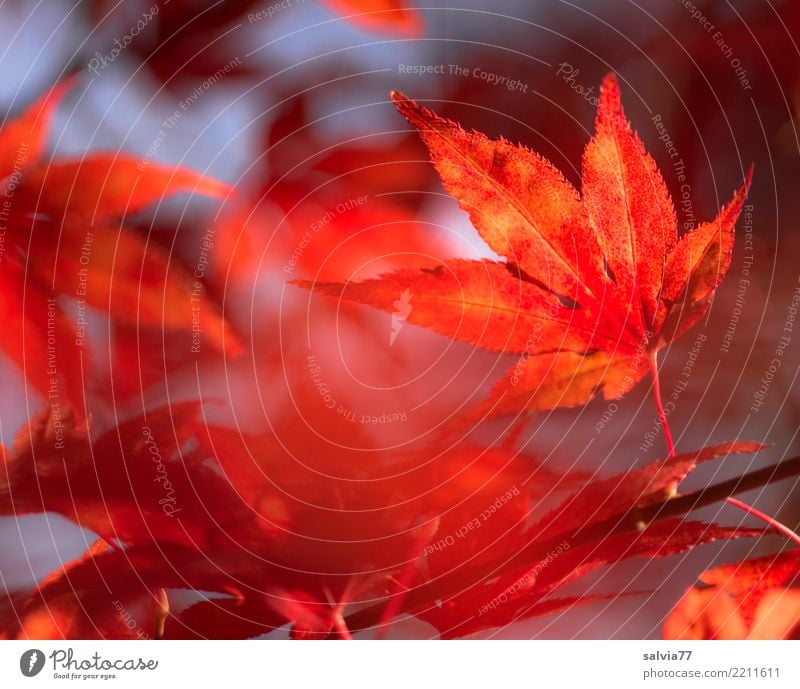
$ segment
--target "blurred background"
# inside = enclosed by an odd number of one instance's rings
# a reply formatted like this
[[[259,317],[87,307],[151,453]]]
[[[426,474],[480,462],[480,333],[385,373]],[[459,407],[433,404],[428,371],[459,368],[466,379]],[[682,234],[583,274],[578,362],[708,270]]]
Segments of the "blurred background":
[[[119,365],[124,338],[99,315],[93,315],[94,334],[115,346],[98,347],[98,367],[115,381],[113,395],[98,376],[94,417],[99,426],[153,404],[202,396],[210,418],[249,431],[273,430],[290,447],[316,437],[315,453],[330,445],[347,448],[367,463],[371,452],[426,444],[446,422],[483,397],[511,361],[408,325],[394,333],[390,315],[316,296],[287,283],[296,278],[348,281],[376,276],[395,267],[435,265],[441,258],[492,256],[457,205],[441,188],[423,146],[387,98],[394,88],[468,127],[529,146],[555,163],[578,186],[581,153],[592,132],[598,84],[610,70],[620,77],[627,115],[657,162],[674,197],[681,231],[713,218],[754,162],[754,182],[730,270],[705,320],[661,355],[665,395],[684,382],[670,422],[679,450],[739,439],[770,443],[753,468],[798,453],[800,333],[786,329],[799,280],[800,145],[796,116],[800,87],[800,2],[623,0],[470,0],[382,5],[400,8],[389,21],[354,15],[347,3],[311,0],[194,2],[190,0],[5,2],[0,5],[0,109],[13,117],[56,82],[75,73],[77,82],[58,111],[50,146],[55,156],[79,155],[88,149],[123,150],[149,161],[187,166],[232,184],[236,191],[223,202],[181,196],[134,219],[141,232],[192,269],[209,261],[202,280],[250,348],[236,359],[211,352],[190,362],[166,348],[159,332],[149,333],[159,357],[132,367]],[[707,546],[682,558],[626,563],[594,578],[592,591],[656,591],[500,629],[491,636],[522,638],[658,638],[664,616],[703,568],[778,547],[770,540]],[[646,381],[611,408],[604,400],[531,418],[518,442],[550,467],[608,474],[666,454]],[[23,588],[86,547],[86,535],[59,517],[4,518],[0,523],[0,574],[7,591]],[[41,399],[20,405],[21,375],[3,361],[4,392],[0,399],[0,431],[4,445],[40,407]],[[788,481],[742,497],[793,528],[800,522],[799,487]],[[741,474],[750,460],[732,459],[691,476],[689,487]],[[791,338],[761,405],[754,399],[785,335]],[[751,522],[732,507],[714,507],[702,516],[732,523]],[[501,436],[509,424],[499,420],[484,430],[488,442]]]

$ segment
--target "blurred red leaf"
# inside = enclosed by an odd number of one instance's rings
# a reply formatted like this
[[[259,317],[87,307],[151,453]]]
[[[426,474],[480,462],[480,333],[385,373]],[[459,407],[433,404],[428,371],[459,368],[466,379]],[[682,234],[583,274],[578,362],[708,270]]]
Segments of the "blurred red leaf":
[[[718,567],[704,572],[695,586],[689,588],[669,616],[664,627],[664,639],[800,639],[800,590],[796,587],[800,580],[800,549],[795,548],[786,552]]]
[[[757,452],[762,446],[751,443],[729,443],[650,463],[645,467],[587,484],[538,521],[524,529],[510,530],[493,540],[488,562],[474,556],[450,561],[448,571],[464,568],[459,589],[439,606],[422,605],[416,612],[432,624],[445,636],[462,636],[484,629],[508,624],[515,620],[549,613],[552,608],[548,597],[567,584],[583,577],[597,569],[634,556],[665,557],[714,540],[761,535],[763,530],[726,527],[671,518],[642,525],[640,530],[616,533],[611,530],[599,534],[584,545],[573,546],[573,539],[584,531],[591,532],[594,525],[637,508],[664,501],[674,494],[675,486],[687,476],[699,462],[738,452],[745,453]],[[471,571],[473,561],[479,564],[476,572]],[[586,603],[592,600],[579,599],[573,603]]]
[[[332,10],[344,16],[356,26],[365,30],[411,37],[420,36],[424,30],[424,22],[421,14],[404,0],[323,0]]]
[[[197,192],[219,198],[229,191],[226,185],[188,170],[157,165],[143,165],[141,160],[122,154],[93,154],[81,160],[47,160],[42,156],[53,110],[72,82],[65,82],[0,130],[0,161],[6,198],[2,213],[5,242],[0,249],[0,259],[6,266],[0,278],[0,309],[9,326],[2,348],[22,369],[33,387],[52,401],[69,406],[80,417],[84,410],[84,379],[90,372],[79,356],[89,348],[85,328],[86,305],[107,314],[112,320],[136,324],[142,328],[162,328],[191,331],[198,311],[202,311],[203,328],[213,345],[230,353],[238,352],[242,345],[203,291],[176,261],[123,225],[127,217],[178,192]],[[79,329],[65,313],[65,304],[71,300],[79,310]]]
[[[513,449],[512,441],[494,448],[437,445],[391,453],[374,444],[356,452],[315,434],[304,434],[291,416],[271,433],[252,435],[198,422],[199,404],[187,403],[153,410],[92,437],[65,420],[43,414],[20,433],[4,463],[5,479],[0,486],[0,512],[7,514],[57,512],[101,536],[105,544],[47,578],[21,605],[19,625],[8,621],[5,636],[40,635],[55,638],[72,635],[126,637],[105,582],[112,580],[115,599],[153,629],[160,624],[159,590],[213,592],[222,598],[200,599],[182,611],[171,611],[163,624],[166,637],[245,638],[291,624],[295,638],[349,637],[343,608],[367,601],[384,601],[391,618],[407,611],[434,625],[442,636],[461,636],[560,607],[547,597],[596,569],[633,556],[661,557],[718,539],[758,535],[762,530],[724,527],[669,518],[629,531],[604,530],[581,544],[571,539],[618,515],[665,500],[697,463],[730,453],[759,451],[757,443],[731,443],[658,461],[615,477],[586,483],[586,476],[552,471]],[[579,487],[560,506],[533,522],[545,500]],[[440,580],[456,587],[452,594],[436,593]]]

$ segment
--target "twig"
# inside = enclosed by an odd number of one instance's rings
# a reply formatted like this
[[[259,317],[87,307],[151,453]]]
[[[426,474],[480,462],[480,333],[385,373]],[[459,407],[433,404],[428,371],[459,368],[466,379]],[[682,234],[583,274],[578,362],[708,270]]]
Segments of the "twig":
[[[673,457],[676,453],[675,447],[670,428],[664,408],[661,395],[660,384],[660,379],[657,360],[657,352],[653,351],[649,357],[650,367],[653,379],[653,394],[656,405],[661,426],[663,430],[668,451],[668,457]]]
[[[760,519],[770,525],[777,531],[800,546],[800,536],[790,528],[771,516],[767,515],[756,508],[733,497],[728,497],[725,501]]]

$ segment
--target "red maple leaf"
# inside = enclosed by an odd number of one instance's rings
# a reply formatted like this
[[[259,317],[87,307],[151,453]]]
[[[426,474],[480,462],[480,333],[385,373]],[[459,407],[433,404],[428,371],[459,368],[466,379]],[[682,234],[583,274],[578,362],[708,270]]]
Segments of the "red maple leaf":
[[[408,321],[485,349],[518,355],[518,359],[475,413],[479,416],[583,405],[599,391],[608,399],[617,398],[632,388],[650,369],[656,371],[656,353],[702,318],[730,263],[736,221],[750,182],[750,175],[713,222],[703,223],[678,239],[674,207],[661,174],[624,116],[616,78],[609,74],[601,89],[595,134],[585,149],[580,194],[551,163],[528,149],[466,130],[395,92],[392,97],[401,113],[419,130],[447,191],[457,199],[486,243],[506,261],[454,259],[431,269],[397,271],[377,279],[354,283],[296,282],[322,293],[370,305],[391,312],[397,295],[408,289],[416,296]]]
[[[57,87],[0,130],[0,175],[6,196],[0,217],[4,240],[0,248],[0,313],[7,325],[1,348],[21,367],[26,378],[38,392],[72,407],[73,412],[82,415],[84,379],[89,375],[85,323],[87,308],[106,314],[117,324],[148,328],[191,331],[193,323],[192,292],[203,313],[204,328],[212,344],[233,354],[242,346],[215,306],[196,286],[195,279],[162,249],[124,226],[127,217],[178,192],[194,192],[220,198],[229,192],[227,185],[188,170],[151,163],[142,167],[142,159],[122,153],[90,152],[78,158],[48,158],[43,154],[54,109],[71,84],[70,80]],[[78,323],[67,315],[63,304],[70,301],[78,308]]]
[[[442,637],[463,636],[519,618],[546,613],[593,598],[553,599],[562,587],[597,569],[632,556],[666,556],[715,539],[759,535],[762,530],[723,527],[671,518],[619,530],[619,516],[666,500],[696,464],[726,454],[758,451],[758,444],[732,443],[659,461],[619,476],[587,483],[585,477],[549,471],[508,443],[496,448],[434,446],[417,453],[377,453],[365,464],[356,452],[292,431],[301,443],[291,450],[273,433],[250,436],[197,422],[198,404],[158,408],[91,438],[82,431],[61,429],[63,447],[57,448],[53,415],[43,415],[21,433],[5,459],[0,491],[0,513],[57,512],[99,535],[103,542],[63,569],[55,571],[24,599],[13,595],[0,634],[12,638],[129,637],[145,633],[151,636],[245,638],[292,624],[295,638],[348,637],[351,629],[384,628],[405,612],[435,625]],[[544,498],[574,491],[558,508],[531,523]],[[170,602],[188,596],[195,604],[169,613]],[[121,609],[140,621],[128,629]],[[591,538],[574,540],[585,529]]]
[[[418,36],[424,31],[424,22],[419,12],[403,0],[323,0],[331,9],[344,16],[356,26],[369,31],[412,37]]]
[[[781,553],[721,566],[703,572],[699,578],[699,583],[688,589],[667,619],[664,628],[664,639],[800,639],[800,548],[796,547]],[[795,543],[800,545],[800,536],[772,518],[731,497],[729,501],[764,520]]]

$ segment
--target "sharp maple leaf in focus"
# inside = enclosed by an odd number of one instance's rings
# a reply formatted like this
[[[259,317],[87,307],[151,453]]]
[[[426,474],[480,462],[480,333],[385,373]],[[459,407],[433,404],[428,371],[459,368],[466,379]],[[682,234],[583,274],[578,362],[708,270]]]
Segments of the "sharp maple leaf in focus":
[[[418,129],[447,191],[457,199],[486,243],[506,261],[453,259],[431,270],[400,270],[373,280],[348,284],[298,281],[304,287],[392,312],[397,295],[408,289],[416,297],[408,321],[484,349],[518,355],[518,359],[476,411],[480,416],[583,405],[599,391],[606,399],[617,398],[632,388],[655,363],[655,353],[686,331],[704,315],[730,263],[734,240],[734,227],[749,188],[751,173],[713,221],[701,224],[679,238],[674,205],[661,174],[624,115],[617,79],[609,74],[601,88],[595,133],[584,151],[580,194],[549,161],[528,149],[466,130],[395,92],[391,95],[400,112]]]
[[[151,163],[141,170],[142,159],[117,152],[91,152],[74,159],[44,157],[49,126],[56,106],[72,84],[70,80],[54,88],[17,119],[9,121],[0,129],[0,182],[5,194],[0,216],[3,241],[0,245],[0,314],[5,325],[1,348],[21,367],[29,384],[52,400],[56,395],[77,412],[82,409],[83,389],[81,353],[84,348],[87,306],[107,314],[115,323],[137,327],[192,331],[191,290],[197,287],[194,278],[163,250],[123,225],[126,217],[179,192],[196,192],[218,198],[228,193],[227,185],[188,170]],[[205,329],[216,348],[234,351],[241,346],[209,299],[201,297]],[[77,324],[62,308],[64,298],[74,300],[79,308]]]

